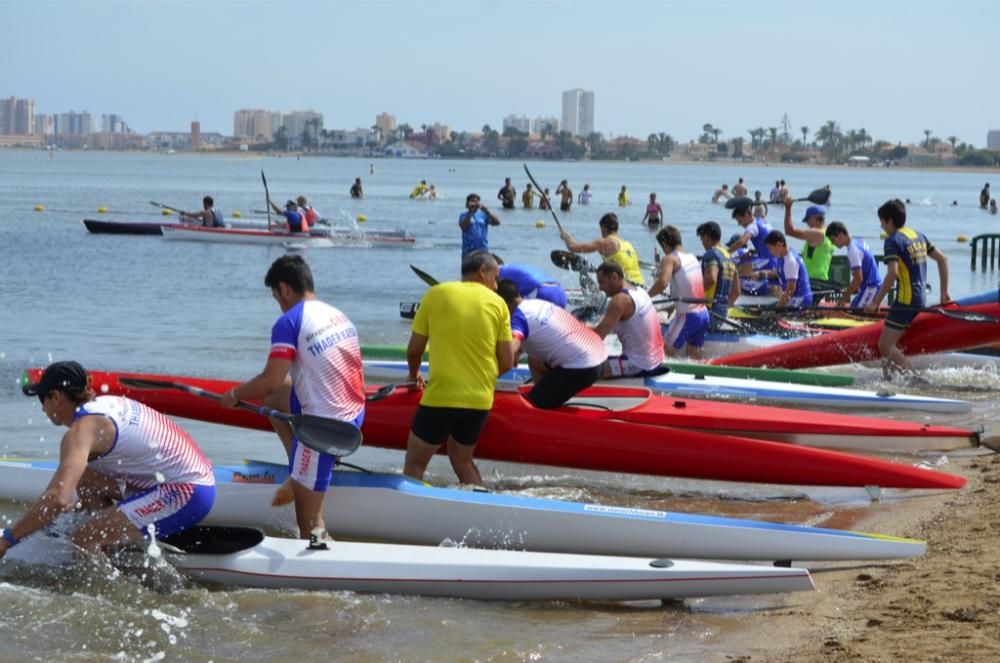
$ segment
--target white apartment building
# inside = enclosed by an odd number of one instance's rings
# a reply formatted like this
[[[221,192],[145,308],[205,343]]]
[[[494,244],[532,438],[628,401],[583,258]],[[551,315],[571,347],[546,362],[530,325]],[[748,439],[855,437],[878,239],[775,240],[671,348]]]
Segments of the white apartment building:
[[[587,136],[594,132],[594,93],[577,88],[563,92],[562,101],[562,116],[561,129],[569,132],[575,136]]]

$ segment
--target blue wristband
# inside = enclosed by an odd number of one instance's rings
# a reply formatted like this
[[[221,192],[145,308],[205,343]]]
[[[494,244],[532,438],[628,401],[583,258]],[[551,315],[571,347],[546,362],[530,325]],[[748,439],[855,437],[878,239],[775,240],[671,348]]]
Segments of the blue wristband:
[[[17,545],[19,541],[13,534],[11,529],[2,529],[2,538],[7,541],[10,547]]]

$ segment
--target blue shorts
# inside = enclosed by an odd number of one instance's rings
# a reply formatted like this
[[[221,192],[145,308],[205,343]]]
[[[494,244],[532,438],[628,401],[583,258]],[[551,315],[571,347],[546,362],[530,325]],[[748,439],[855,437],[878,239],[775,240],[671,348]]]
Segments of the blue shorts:
[[[707,310],[701,310],[676,315],[671,321],[663,335],[665,345],[672,347],[676,350],[680,350],[686,345],[698,348],[704,347],[705,334],[708,327],[709,317]]]
[[[124,514],[131,524],[149,538],[149,525],[154,525],[156,537],[161,538],[180,532],[201,522],[208,514],[214,504],[216,490],[214,485],[186,484],[163,484],[129,495],[118,504],[118,509]]]
[[[319,452],[309,448],[299,442],[298,437],[293,437],[288,467],[290,478],[314,491],[325,492],[330,484],[332,472],[337,462],[337,457],[332,455]],[[365,411],[363,411],[350,423],[360,429],[364,421]]]
[[[894,304],[889,310],[889,312],[884,322],[885,326],[897,330],[904,330],[908,328],[912,322],[919,314],[921,306],[902,305]]]
[[[536,289],[535,298],[541,300],[547,301],[556,305],[564,309],[567,307],[567,297],[563,288],[558,284],[542,284]]]
[[[867,287],[862,287],[854,296],[851,301],[850,305],[852,308],[859,309],[864,308],[873,301],[881,286],[869,286]]]

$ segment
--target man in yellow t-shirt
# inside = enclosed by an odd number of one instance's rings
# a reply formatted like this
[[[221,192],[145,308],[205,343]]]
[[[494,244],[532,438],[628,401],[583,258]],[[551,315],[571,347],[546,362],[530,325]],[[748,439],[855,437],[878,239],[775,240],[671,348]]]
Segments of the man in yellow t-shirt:
[[[441,445],[447,441],[449,461],[462,484],[482,485],[482,478],[473,460],[474,450],[493,403],[496,378],[513,367],[514,359],[509,309],[495,291],[499,267],[490,252],[478,251],[469,254],[462,260],[462,281],[443,283],[432,287],[424,296],[413,322],[407,353],[410,380],[424,387],[419,371],[423,354],[431,338],[435,348],[425,389],[411,426],[403,474],[421,480],[429,462]]]

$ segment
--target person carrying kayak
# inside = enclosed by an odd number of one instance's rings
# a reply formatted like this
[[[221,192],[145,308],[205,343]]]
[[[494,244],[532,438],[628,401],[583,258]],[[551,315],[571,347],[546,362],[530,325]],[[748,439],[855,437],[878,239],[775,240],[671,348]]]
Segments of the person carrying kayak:
[[[300,255],[285,255],[274,261],[268,270],[264,280],[282,313],[271,329],[271,347],[263,370],[253,378],[236,386],[222,396],[221,406],[234,409],[239,401],[263,400],[268,407],[295,414],[309,414],[345,422],[360,428],[365,414],[365,388],[360,347],[356,327],[344,313],[316,298],[313,275],[306,261]],[[286,421],[270,420],[286,451],[289,461],[289,473],[300,539],[327,538],[323,509],[323,502],[336,461],[334,456],[315,451],[301,444]]]
[[[483,205],[478,194],[472,193],[466,197],[466,212],[459,215],[459,226],[462,232],[462,260],[472,253],[479,251],[489,251],[488,240],[488,226],[500,226],[500,219]]]
[[[515,361],[522,351],[529,355],[529,365],[535,385],[524,397],[536,407],[542,409],[553,409],[561,406],[582,390],[590,386],[601,377],[608,354],[602,338],[567,311],[545,300],[524,300],[512,280],[500,280],[497,292],[506,303],[511,315],[512,345]]]
[[[504,301],[495,293],[499,265],[487,251],[474,251],[462,260],[462,281],[441,283],[430,288],[422,299],[414,319],[407,349],[409,379],[424,390],[411,425],[404,464],[404,475],[422,480],[431,459],[444,442],[453,469],[462,484],[482,486],[482,477],[473,459],[475,447],[493,404],[496,379],[515,365],[515,356],[512,346],[510,312]],[[430,341],[443,350],[432,354],[427,382],[419,375],[423,355]]]
[[[927,258],[931,258],[937,264],[940,281],[940,302],[943,306],[951,300],[948,291],[949,275],[947,257],[929,242],[925,235],[911,228],[906,227],[906,207],[898,198],[883,204],[877,212],[881,227],[887,236],[884,245],[884,260],[887,270],[887,274],[874,298],[865,308],[866,313],[873,314],[894,285],[899,282],[896,299],[889,310],[877,345],[883,358],[883,373],[887,379],[896,371],[912,371],[911,364],[897,344],[926,303],[925,294]]]
[[[705,295],[701,267],[697,258],[683,250],[680,230],[673,226],[666,226],[657,233],[656,239],[664,254],[659,266],[657,279],[649,290],[649,295],[653,297],[665,291],[669,285],[670,295],[676,301],[675,313],[663,335],[663,342],[666,353],[673,357],[684,347],[688,356],[697,359],[701,359],[705,333],[708,329],[709,315],[705,305]]]
[[[596,277],[599,288],[608,296],[606,313],[593,330],[603,339],[613,332],[621,343],[622,351],[620,355],[609,356],[603,367],[602,378],[642,376],[659,374],[663,358],[663,341],[661,337],[658,315],[649,295],[641,288],[628,285],[621,267],[614,263],[603,263],[596,269]]]
[[[843,307],[848,305],[852,308],[864,308],[874,299],[881,285],[882,281],[877,262],[866,242],[859,238],[852,239],[845,225],[838,221],[833,221],[826,229],[826,235],[837,249],[847,247],[848,259],[851,272],[851,281],[843,294],[839,304]]]
[[[763,218],[752,216],[752,202],[750,198],[744,197],[736,200],[731,217],[742,227],[743,232],[739,239],[729,243],[728,249],[731,254],[735,254],[741,247],[749,245],[753,247],[752,271],[761,274],[773,272],[775,268],[775,261],[765,239],[773,229]],[[758,291],[746,294],[770,294],[778,297],[781,291],[778,285],[767,283],[761,285]]]
[[[638,255],[632,244],[617,235],[619,224],[617,216],[613,213],[606,213],[599,221],[601,237],[592,241],[583,243],[576,242],[570,234],[564,230],[560,231],[560,236],[563,240],[568,250],[574,253],[585,253],[598,252],[602,257],[604,262],[610,262],[618,264],[622,269],[628,282],[633,285],[645,287],[645,280],[640,269]]]
[[[656,200],[657,193],[650,193],[649,198],[649,203],[647,204],[645,214],[641,222],[644,225],[648,225],[650,229],[659,227],[665,218],[662,207]]]
[[[499,279],[508,279],[515,283],[525,299],[539,299],[550,302],[562,308],[567,308],[567,296],[565,291],[558,281],[533,266],[515,263],[499,265]]]
[[[59,464],[45,491],[16,523],[4,529],[0,538],[0,558],[27,536],[50,525],[61,513],[80,509],[91,513],[71,536],[73,544],[92,554],[108,546],[175,534],[197,524],[209,513],[215,501],[215,480],[211,464],[194,441],[181,427],[159,412],[129,398],[95,394],[87,371],[76,361],[59,361],[47,366],[38,382],[22,386],[24,395],[37,396],[47,417],[53,424],[69,428],[60,443]]]
[[[214,199],[210,196],[203,197],[203,208],[201,211],[193,212],[180,211],[179,213],[183,220],[184,218],[201,220],[202,226],[209,227],[224,228],[225,224],[224,219],[222,214],[214,208]]]
[[[267,202],[276,213],[283,215],[286,221],[286,231],[290,234],[306,234],[309,232],[308,223],[305,219],[305,216],[299,211],[299,207],[296,201],[292,200],[287,201],[284,209],[280,208],[268,197]]]
[[[801,256],[787,245],[787,240],[781,231],[773,230],[767,236],[765,241],[776,262],[774,273],[780,284],[782,292],[775,306],[779,308],[784,307],[799,308],[811,306],[813,302],[811,286],[805,264]]]
[[[795,228],[792,219],[793,198],[787,191],[783,202],[785,207],[784,224],[784,235],[806,241],[800,255],[806,267],[808,275],[811,279],[829,280],[829,269],[835,248],[825,231],[825,209],[818,206],[809,206],[802,220],[808,227],[804,229]]]
[[[721,228],[716,222],[710,221],[698,226],[696,233],[704,248],[701,263],[705,299],[711,301],[710,308],[709,331],[717,331],[728,317],[728,308],[734,304],[740,293],[736,266],[728,251],[721,244]]]

